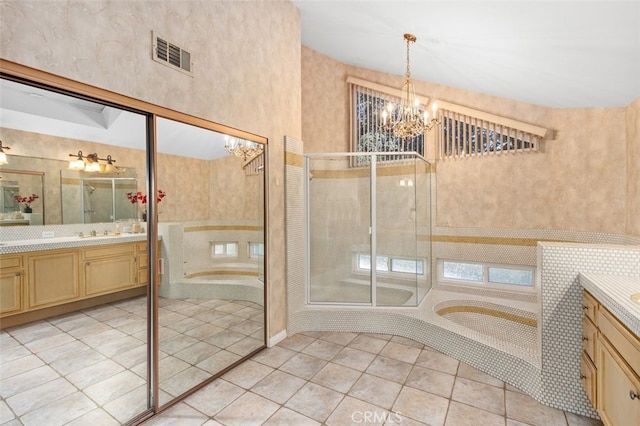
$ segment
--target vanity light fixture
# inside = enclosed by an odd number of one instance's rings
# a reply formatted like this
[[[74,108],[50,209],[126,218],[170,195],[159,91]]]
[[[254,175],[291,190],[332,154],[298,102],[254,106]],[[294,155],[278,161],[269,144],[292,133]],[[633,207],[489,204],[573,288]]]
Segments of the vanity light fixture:
[[[0,142],[0,165],[8,164],[8,160],[5,151],[4,153],[4,149],[8,150],[11,149],[11,148],[7,146],[3,146],[1,139]]]
[[[225,136],[225,148],[228,152],[236,157],[242,158],[245,162],[254,158],[261,154],[263,151],[262,145],[257,143],[233,137]]]
[[[71,170],[90,172],[113,172],[117,170],[114,164],[117,161],[109,155],[105,158],[99,158],[97,153],[85,155],[80,151],[76,154],[69,154],[70,157],[76,157],[74,160],[70,160],[68,168]],[[100,163],[101,161],[107,164]]]

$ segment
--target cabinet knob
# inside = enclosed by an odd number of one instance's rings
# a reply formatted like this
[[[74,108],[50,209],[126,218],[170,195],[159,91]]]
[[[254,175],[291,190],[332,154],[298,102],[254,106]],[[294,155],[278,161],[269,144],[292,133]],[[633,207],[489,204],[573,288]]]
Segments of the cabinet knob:
[[[640,394],[637,393],[632,390],[629,391],[629,396],[631,400],[637,399],[640,400]]]
[[[584,305],[583,306],[583,310],[587,310],[590,308],[588,306]]]
[[[580,378],[581,380],[585,380],[587,377],[585,375],[581,375]]]
[[[582,341],[587,341],[590,339],[588,337],[584,336],[582,337]]]

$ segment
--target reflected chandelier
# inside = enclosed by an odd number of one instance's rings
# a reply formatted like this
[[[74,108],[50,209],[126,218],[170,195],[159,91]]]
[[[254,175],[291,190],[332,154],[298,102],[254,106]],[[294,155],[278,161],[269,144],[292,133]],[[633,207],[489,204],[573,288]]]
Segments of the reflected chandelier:
[[[404,37],[407,46],[406,51],[406,78],[404,86],[402,90],[402,96],[400,104],[396,105],[388,102],[386,110],[382,114],[382,130],[395,136],[402,139],[411,139],[433,128],[438,122],[436,114],[438,108],[434,102],[433,107],[433,112],[434,118],[429,119],[427,110],[423,113],[420,112],[419,101],[416,97],[414,88],[410,78],[410,44],[417,40],[415,35],[406,33]]]
[[[263,152],[263,148],[261,144],[256,143],[245,140],[227,136],[225,136],[225,149],[231,154],[238,158],[242,158],[245,162],[254,158],[261,154]]]

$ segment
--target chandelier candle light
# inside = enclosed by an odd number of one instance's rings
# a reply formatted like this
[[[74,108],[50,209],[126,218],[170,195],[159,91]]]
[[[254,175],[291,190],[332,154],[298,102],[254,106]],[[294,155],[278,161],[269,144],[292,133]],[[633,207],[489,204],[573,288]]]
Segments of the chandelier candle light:
[[[429,119],[428,111],[421,113],[418,99],[416,97],[414,88],[410,78],[410,44],[418,39],[412,34],[404,34],[404,38],[407,46],[406,63],[406,78],[402,93],[401,103],[397,106],[389,102],[387,108],[382,114],[382,130],[399,138],[404,139],[411,139],[433,128],[438,122],[436,113],[437,111],[437,105],[433,103],[432,108],[433,114],[433,118]]]

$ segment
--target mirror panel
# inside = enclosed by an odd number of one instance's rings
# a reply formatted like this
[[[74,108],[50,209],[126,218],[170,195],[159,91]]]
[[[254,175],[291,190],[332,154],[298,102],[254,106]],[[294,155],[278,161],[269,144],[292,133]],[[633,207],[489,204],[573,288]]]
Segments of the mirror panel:
[[[209,130],[159,117],[157,121],[158,135],[157,186],[168,194],[158,205],[159,232],[162,237],[162,255],[165,259],[165,270],[159,290],[158,317],[159,326],[159,381],[161,406],[222,371],[265,345],[264,315],[264,176],[261,157],[249,162],[233,156],[224,148],[229,138]],[[189,141],[188,150],[181,141]]]
[[[0,171],[0,181],[17,182],[4,192],[9,194],[17,186],[21,195],[34,193],[40,196],[32,204],[31,225],[37,225],[32,219],[39,214],[42,226],[3,226],[0,231],[4,243],[35,238],[38,249],[1,255],[12,258],[15,270],[7,276],[3,264],[3,276],[22,277],[11,282],[22,296],[15,313],[2,311],[3,344],[13,344],[28,357],[39,361],[52,383],[56,382],[56,392],[45,391],[37,384],[23,388],[31,400],[37,394],[38,405],[57,412],[56,421],[60,422],[84,415],[110,419],[123,424],[149,411],[148,306],[146,256],[146,235],[124,234],[115,236],[116,219],[137,220],[137,210],[127,199],[126,192],[136,192],[146,187],[147,115],[105,105],[3,79],[0,83],[0,139],[11,148],[6,151],[8,162]],[[111,155],[119,169],[108,172],[82,172],[68,170],[70,154],[79,151]],[[119,120],[127,118],[127,132],[121,132]],[[92,240],[91,230],[98,231],[101,240]],[[21,418],[37,417],[37,408]],[[52,235],[51,244],[45,238],[45,232]],[[0,364],[4,367],[9,360],[2,357]],[[24,371],[26,382],[32,371]],[[3,299],[7,281],[3,278]]]
[[[119,249],[97,259],[80,248],[77,254],[61,253],[68,267],[60,267],[65,277],[60,287],[81,288],[86,301],[96,300],[95,306],[85,306],[77,311],[53,315],[3,330],[20,346],[34,329],[38,338],[61,344],[47,353],[52,367],[75,387],[74,396],[123,424],[155,407],[166,404],[265,346],[265,195],[264,154],[246,159],[247,149],[262,153],[262,146],[200,127],[157,116],[157,148],[156,159],[157,181],[158,257],[163,261],[162,273],[158,273],[157,299],[149,301],[155,259],[149,258],[145,233],[149,179],[147,175],[148,116],[2,79],[0,83],[0,139],[12,149],[6,153],[10,164],[1,167],[0,173],[12,171],[21,176],[6,175],[6,195],[36,184],[22,180],[24,175],[39,176],[41,197],[33,203],[34,212],[40,202],[44,227],[8,227],[1,239],[8,240],[23,228],[31,228],[39,234],[50,229],[78,237],[78,230],[121,231],[123,236],[140,239],[130,245],[118,242]],[[93,161],[85,153],[93,153],[102,165],[96,172],[69,170],[69,163],[81,150],[84,165]],[[43,265],[64,265],[45,257],[52,253],[35,251],[22,254],[26,269],[35,266],[43,254]],[[109,277],[128,277],[132,288],[111,291]],[[148,308],[158,313],[158,330],[149,330]],[[157,370],[159,387],[156,401],[151,400],[151,379]],[[153,359],[149,335],[158,337]],[[39,118],[24,121],[22,115],[31,113]],[[106,158],[113,159],[116,167],[107,169]],[[57,282],[59,273],[43,275]],[[29,100],[12,104],[16,97]],[[149,365],[149,359],[157,360],[157,365]],[[27,290],[34,283],[23,283]],[[244,133],[229,129],[232,134]]]

